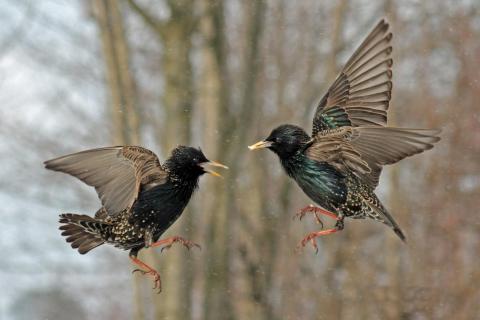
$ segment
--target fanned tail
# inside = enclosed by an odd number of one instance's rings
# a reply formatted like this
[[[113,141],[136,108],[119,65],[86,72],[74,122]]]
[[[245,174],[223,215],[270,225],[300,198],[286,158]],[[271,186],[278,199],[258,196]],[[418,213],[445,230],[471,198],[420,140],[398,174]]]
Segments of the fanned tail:
[[[84,254],[97,247],[105,243],[105,241],[102,236],[110,225],[86,215],[74,214],[70,213],[60,214],[60,219],[59,221],[62,225],[58,228],[63,231],[61,235],[66,237],[67,242],[71,243],[71,247],[78,250],[80,254]]]

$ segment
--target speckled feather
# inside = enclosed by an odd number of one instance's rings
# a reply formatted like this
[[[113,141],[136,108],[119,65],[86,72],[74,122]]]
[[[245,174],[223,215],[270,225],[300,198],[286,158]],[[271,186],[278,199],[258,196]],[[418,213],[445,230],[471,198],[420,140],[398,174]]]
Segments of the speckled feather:
[[[131,249],[135,252],[157,240],[180,216],[198,185],[198,179],[205,171],[197,164],[209,161],[200,150],[181,146],[174,149],[170,158],[161,166],[155,154],[149,150],[139,147],[130,146],[126,147],[113,147],[89,150],[44,162],[47,168],[71,174],[91,185],[95,186],[103,203],[111,203],[110,207],[103,205],[96,213],[94,218],[85,215],[73,214],[60,214],[60,220],[62,233],[82,255],[105,242],[123,249]],[[119,204],[110,202],[113,195],[123,204],[123,208],[115,210]]]
[[[312,136],[308,135],[302,128],[294,125],[282,125],[274,129],[265,140],[252,146],[251,149],[267,147],[278,155],[282,165],[288,174],[315,203],[341,217],[362,218],[370,218],[390,226],[401,239],[406,239],[398,225],[374,193],[383,166],[395,163],[405,158],[432,148],[434,144],[440,140],[438,136],[440,130],[396,128],[387,127],[387,113],[391,97],[392,79],[392,34],[389,30],[389,24],[382,19],[373,29],[352,55],[317,106],[313,121]]]
[[[317,204],[333,213],[356,219],[370,218],[383,223],[393,228],[396,233],[403,239],[406,239],[398,225],[383,206],[371,187],[364,183],[356,176],[349,171],[340,171],[330,164],[324,161],[320,162],[308,157],[305,152],[299,152],[287,158],[281,158],[281,162],[288,175],[292,177],[306,194]]]
[[[348,60],[333,83],[318,104],[313,121],[312,137],[321,131],[346,126],[385,126],[387,121],[387,112],[391,98],[392,82],[392,69],[393,62],[391,55],[393,50],[391,44],[392,34],[389,30],[389,25],[383,18],[373,29]]]

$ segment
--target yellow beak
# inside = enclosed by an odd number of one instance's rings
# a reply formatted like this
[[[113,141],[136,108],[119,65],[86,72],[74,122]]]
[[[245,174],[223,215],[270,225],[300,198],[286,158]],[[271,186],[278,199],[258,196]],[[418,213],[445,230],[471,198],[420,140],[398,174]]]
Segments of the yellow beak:
[[[256,143],[252,145],[251,145],[247,147],[251,150],[255,150],[258,149],[267,148],[271,146],[272,144],[272,142],[268,141],[260,141]]]
[[[228,169],[228,167],[218,162],[214,161],[210,161],[199,164],[203,169],[204,167],[205,172],[217,177],[223,178],[223,176],[216,172],[212,170],[206,169],[207,166],[213,166],[220,167],[226,169]]]

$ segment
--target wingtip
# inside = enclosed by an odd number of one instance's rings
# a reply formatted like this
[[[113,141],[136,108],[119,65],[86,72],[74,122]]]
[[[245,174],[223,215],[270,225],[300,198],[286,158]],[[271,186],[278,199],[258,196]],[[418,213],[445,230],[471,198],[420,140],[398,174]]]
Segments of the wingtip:
[[[386,17],[382,17],[384,18],[381,18],[377,25],[379,27],[384,30],[387,30],[388,29],[390,24],[389,23],[388,19]]]
[[[52,159],[44,161],[43,164],[45,168],[51,170],[55,170],[55,160],[59,159],[57,157],[56,159]]]
[[[433,128],[435,129],[431,129],[431,135],[433,140],[432,143],[436,143],[440,141],[441,140],[441,136],[440,135],[442,132],[442,128]]]

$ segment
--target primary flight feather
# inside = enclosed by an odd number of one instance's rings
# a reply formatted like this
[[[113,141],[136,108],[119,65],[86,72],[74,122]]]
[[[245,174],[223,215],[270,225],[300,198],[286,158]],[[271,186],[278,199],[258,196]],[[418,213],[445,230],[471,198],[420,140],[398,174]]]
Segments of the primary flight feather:
[[[316,249],[315,237],[336,232],[344,228],[344,217],[357,218],[370,218],[383,223],[392,228],[401,239],[405,241],[405,236],[399,226],[374,193],[383,166],[395,163],[405,158],[432,148],[439,139],[440,130],[432,129],[416,129],[387,127],[387,112],[391,98],[392,82],[392,34],[389,30],[389,25],[385,20],[381,20],[360,45],[347,62],[316,108],[313,121],[312,136],[308,135],[305,130],[298,126],[287,124],[275,128],[266,139],[250,146],[251,150],[268,148],[278,155],[282,166],[289,176],[293,178],[303,191],[320,207],[307,206],[298,213],[301,219],[306,213],[313,213],[320,223],[319,214],[324,214],[337,220],[335,228],[310,233],[301,242],[301,246],[305,246],[309,241]]]
[[[132,261],[142,269],[135,270],[153,277],[156,288],[161,289],[160,275],[157,271],[136,257],[140,249],[161,246],[168,249],[174,242],[179,242],[188,248],[199,245],[177,236],[159,240],[160,236],[179,218],[198,185],[198,178],[206,172],[219,177],[219,174],[209,169],[208,166],[227,167],[214,161],[209,161],[201,150],[190,147],[180,146],[174,149],[170,157],[162,164],[151,150],[136,146],[117,146],[88,150],[49,160],[44,163],[47,169],[66,173],[78,178],[88,185],[95,187],[102,204],[94,217],[69,213],[61,214],[60,219],[62,234],[74,249],[78,249],[79,253],[84,254],[105,243],[111,244],[119,248],[130,251],[129,255]]]

